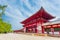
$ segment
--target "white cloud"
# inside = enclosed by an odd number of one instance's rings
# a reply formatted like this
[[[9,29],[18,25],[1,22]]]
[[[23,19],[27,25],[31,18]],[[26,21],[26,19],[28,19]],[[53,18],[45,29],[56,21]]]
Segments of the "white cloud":
[[[37,6],[31,6],[31,4],[29,3],[29,0],[19,0],[20,1],[20,4],[17,5],[16,2],[17,0],[9,0],[9,1],[8,0],[2,0],[0,1],[0,4],[7,4],[9,6],[7,7],[6,14],[4,15],[11,17],[14,19],[13,22],[15,22],[15,23],[13,23],[13,30],[16,27],[17,28],[17,26],[18,26],[18,28],[21,28],[19,26],[21,26],[21,25],[18,25],[18,24],[21,24],[19,22],[26,19],[27,18],[27,16],[29,17],[30,16],[32,15],[38,11],[42,5],[44,8],[49,14],[51,14],[55,16],[58,18],[60,17],[60,0],[30,0],[33,1]],[[28,7],[28,9],[31,10],[29,11],[27,9],[25,9],[25,7],[23,7],[23,4],[25,4]],[[25,14],[23,15],[23,13]],[[14,27],[15,24],[15,27]],[[24,12],[22,13],[22,12]],[[17,2],[18,3],[18,2]],[[16,7],[17,6],[17,7]],[[25,16],[26,16],[26,17]],[[14,21],[15,20],[15,21]],[[17,21],[16,20],[17,20]],[[12,21],[11,21],[12,22]],[[15,21],[16,21],[16,22]],[[17,25],[16,25],[17,24]]]

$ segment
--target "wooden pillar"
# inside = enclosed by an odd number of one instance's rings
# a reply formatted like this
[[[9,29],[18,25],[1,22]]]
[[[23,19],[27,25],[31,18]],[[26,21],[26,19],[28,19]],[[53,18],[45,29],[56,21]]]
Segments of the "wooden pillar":
[[[35,28],[33,28],[33,33],[35,33]]]
[[[54,28],[51,28],[51,31],[54,36]]]
[[[37,23],[36,21],[35,33],[38,33],[37,28]],[[37,21],[37,18],[36,20]]]
[[[43,35],[44,33],[44,28],[45,27],[41,26],[42,30]]]
[[[37,25],[36,30],[37,33],[40,33],[41,27],[40,23],[39,22],[35,25]]]
[[[44,27],[42,25],[43,21],[41,19],[41,23],[40,21],[39,23],[41,27],[41,31],[44,35]]]
[[[37,33],[37,28],[35,28],[35,33]]]
[[[24,27],[24,33],[26,33],[27,29],[26,31],[26,27]]]

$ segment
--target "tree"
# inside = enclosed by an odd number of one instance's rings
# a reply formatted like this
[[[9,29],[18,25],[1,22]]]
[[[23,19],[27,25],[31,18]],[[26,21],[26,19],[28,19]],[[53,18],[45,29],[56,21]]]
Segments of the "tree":
[[[0,12],[1,10],[0,15],[0,19],[3,19],[1,18],[4,13],[5,9],[7,6],[5,4],[4,6],[0,5]]]
[[[0,33],[4,33],[11,32],[11,24],[7,23],[2,20],[2,15],[4,14],[5,8],[8,6],[3,5],[5,6],[1,6],[0,4],[0,10],[2,10],[2,12],[0,12]]]
[[[1,21],[0,22],[0,33],[5,33],[13,31],[11,29],[11,24]]]

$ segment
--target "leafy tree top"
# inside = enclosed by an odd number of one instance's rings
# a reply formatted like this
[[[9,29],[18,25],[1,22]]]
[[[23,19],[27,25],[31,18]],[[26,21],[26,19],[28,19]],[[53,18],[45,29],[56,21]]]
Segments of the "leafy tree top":
[[[4,13],[5,9],[7,6],[5,4],[4,6],[0,5],[0,11],[3,11],[1,12],[0,13],[0,19],[3,19],[1,18]]]

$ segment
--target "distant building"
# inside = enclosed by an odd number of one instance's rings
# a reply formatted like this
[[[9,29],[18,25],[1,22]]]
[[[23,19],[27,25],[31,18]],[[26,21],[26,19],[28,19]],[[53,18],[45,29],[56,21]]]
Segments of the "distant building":
[[[45,30],[43,31],[46,31],[47,33],[47,31],[51,34],[59,34],[60,36],[60,19],[57,19],[57,20],[45,23],[41,26],[43,26]]]
[[[14,30],[15,33],[24,32],[23,30],[25,30],[23,28],[19,30]]]

